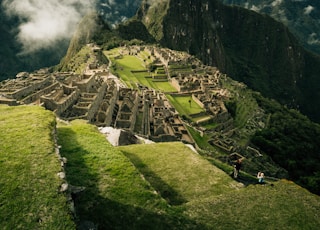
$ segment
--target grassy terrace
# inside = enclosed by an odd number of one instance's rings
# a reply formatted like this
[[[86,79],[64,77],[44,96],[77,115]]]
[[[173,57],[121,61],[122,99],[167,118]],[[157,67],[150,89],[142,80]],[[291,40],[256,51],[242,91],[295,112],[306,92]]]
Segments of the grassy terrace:
[[[84,121],[77,120],[67,124],[59,123],[57,130],[61,154],[68,159],[66,170],[68,183],[75,186],[83,186],[87,189],[77,195],[75,201],[77,218],[75,223],[80,224],[84,221],[91,221],[100,229],[291,229],[317,229],[320,223],[320,197],[313,194],[291,182],[284,180],[276,182],[271,186],[270,182],[265,186],[253,184],[243,187],[221,170],[207,160],[179,142],[115,147],[110,145],[96,127],[88,124]],[[0,220],[2,229],[76,229],[68,213],[65,196],[57,191],[62,181],[55,175],[60,169],[60,164],[54,152],[54,145],[52,133],[55,123],[53,114],[39,107],[29,106],[12,107],[0,106],[0,125],[1,129],[0,162],[1,177],[0,182]]]
[[[64,194],[58,192],[62,181],[57,175],[61,168],[58,157],[55,153],[53,131],[55,127],[55,116],[50,111],[45,111],[42,107],[32,106],[9,107],[0,105],[0,175],[0,217],[1,229],[74,229],[75,227],[70,215],[66,202],[66,198]]]
[[[124,55],[120,55],[121,48],[118,48],[103,52],[111,61],[113,63],[112,68],[113,73],[121,78],[125,82],[128,87],[133,88],[137,88],[136,82],[147,87],[162,91],[163,92],[176,92],[176,89],[166,80],[156,80],[151,77],[157,73],[153,72],[148,72],[147,66],[152,62],[151,56],[149,59],[150,54],[144,51],[139,53],[140,56]]]
[[[203,119],[208,118],[208,115],[205,115],[194,118],[190,118],[190,115],[195,114],[201,113],[206,111],[198,105],[192,98],[191,96],[187,96],[167,95],[168,101],[169,99],[171,103],[181,116],[184,115],[196,122],[197,121]]]
[[[320,222],[318,210],[320,206],[320,200],[318,196],[312,195],[307,191],[289,181],[281,181],[274,183],[274,186],[268,185],[264,186],[252,184],[245,188],[242,188],[225,173],[212,165],[207,161],[180,143],[163,143],[145,146],[141,145],[124,146],[119,148],[133,163],[156,190],[171,204],[181,208],[183,215],[187,215],[191,220],[196,222],[199,229],[312,229]],[[303,202],[300,197],[304,197]]]
[[[58,129],[59,137],[59,142],[62,146],[61,152],[68,160],[67,174],[70,184],[78,186],[85,186],[86,190],[79,197],[76,204],[79,221],[84,220],[89,220],[99,224],[99,228],[104,229],[154,229],[154,226],[158,226],[158,229],[169,229],[173,226],[180,226],[182,229],[189,225],[195,225],[192,221],[186,218],[179,209],[170,207],[165,199],[158,194],[148,180],[145,180],[143,175],[120,150],[110,145],[106,140],[104,136],[99,133],[96,127],[87,124],[83,121],[77,120],[68,125],[61,124]]]

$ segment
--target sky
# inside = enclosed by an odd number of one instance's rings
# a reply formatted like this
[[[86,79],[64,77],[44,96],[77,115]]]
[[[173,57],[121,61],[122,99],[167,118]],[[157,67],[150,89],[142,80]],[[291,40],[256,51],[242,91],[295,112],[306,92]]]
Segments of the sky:
[[[22,53],[26,54],[34,52],[44,48],[48,48],[53,47],[58,44],[59,41],[71,38],[80,20],[85,14],[94,9],[96,0],[3,0],[3,6],[7,15],[10,16],[18,16],[22,22],[18,29],[17,39],[22,45],[23,50]]]

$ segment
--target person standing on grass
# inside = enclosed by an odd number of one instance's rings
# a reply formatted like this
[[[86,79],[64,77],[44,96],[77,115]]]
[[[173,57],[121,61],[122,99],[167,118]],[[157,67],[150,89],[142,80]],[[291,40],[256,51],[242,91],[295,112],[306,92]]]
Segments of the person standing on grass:
[[[234,176],[233,174],[234,178],[238,178],[239,173],[242,166],[242,160],[241,159],[237,159],[237,160],[234,165]]]
[[[262,172],[258,172],[257,176],[258,180],[259,185],[260,184],[264,184],[264,173]]]

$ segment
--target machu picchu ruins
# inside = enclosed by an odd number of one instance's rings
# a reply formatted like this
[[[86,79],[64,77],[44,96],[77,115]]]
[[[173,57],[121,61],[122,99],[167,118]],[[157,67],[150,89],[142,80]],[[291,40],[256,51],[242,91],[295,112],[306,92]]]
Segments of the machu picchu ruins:
[[[156,142],[181,141],[194,145],[195,143],[186,126],[191,124],[187,121],[178,112],[167,97],[168,95],[174,97],[188,97],[190,105],[195,102],[201,111],[190,115],[195,126],[213,122],[217,124],[213,131],[216,133],[209,143],[229,153],[236,151],[230,136],[234,133],[233,120],[225,106],[224,101],[231,97],[231,92],[221,86],[221,80],[226,79],[226,75],[221,73],[216,67],[206,66],[194,57],[188,54],[154,46],[128,46],[118,49],[113,58],[117,61],[126,55],[134,56],[140,59],[142,63],[142,69],[131,70],[132,73],[141,74],[152,82],[160,83],[165,82],[170,84],[172,88],[171,92],[155,89],[135,81],[129,86],[121,79],[114,75],[112,69],[122,68],[113,63],[109,56],[107,63],[100,63],[96,55],[105,55],[101,49],[93,44],[88,44],[90,51],[86,58],[87,62],[82,73],[49,71],[49,69],[42,69],[32,73],[23,72],[16,75],[15,79],[6,80],[0,83],[0,104],[16,105],[29,104],[34,104],[42,106],[52,111],[60,118],[67,121],[78,119],[83,119],[99,127],[104,127],[108,126],[129,131]]]

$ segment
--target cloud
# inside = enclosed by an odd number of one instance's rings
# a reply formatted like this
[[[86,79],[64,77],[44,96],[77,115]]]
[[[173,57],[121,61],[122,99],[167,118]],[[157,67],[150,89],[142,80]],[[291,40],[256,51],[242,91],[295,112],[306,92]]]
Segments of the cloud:
[[[283,0],[276,0],[274,1],[270,4],[274,7],[278,6],[282,4]]]
[[[304,13],[305,15],[309,15],[314,9],[314,7],[310,5],[308,5],[308,6],[304,8]]]
[[[311,35],[310,33],[308,40],[308,44],[313,45],[320,45],[320,40],[317,35],[316,33],[312,33]]]
[[[22,22],[19,26],[18,31],[17,39],[22,45],[24,54],[31,53],[40,49],[53,47],[60,41],[66,39],[70,39],[82,17],[89,11],[93,9],[95,5],[95,0],[3,0],[3,6],[6,12],[10,16],[18,16]]]

